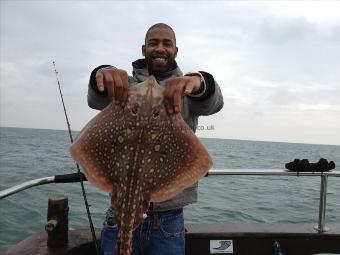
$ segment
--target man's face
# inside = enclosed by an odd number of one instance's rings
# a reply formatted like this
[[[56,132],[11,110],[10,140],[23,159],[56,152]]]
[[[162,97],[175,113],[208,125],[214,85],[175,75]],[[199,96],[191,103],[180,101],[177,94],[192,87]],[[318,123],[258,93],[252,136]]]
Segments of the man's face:
[[[178,49],[176,46],[175,39],[173,33],[169,29],[165,28],[153,28],[149,33],[146,39],[145,45],[142,46],[142,52],[145,57],[147,63],[148,69],[150,74],[157,74],[165,72],[170,71],[173,66],[174,60],[176,58]]]

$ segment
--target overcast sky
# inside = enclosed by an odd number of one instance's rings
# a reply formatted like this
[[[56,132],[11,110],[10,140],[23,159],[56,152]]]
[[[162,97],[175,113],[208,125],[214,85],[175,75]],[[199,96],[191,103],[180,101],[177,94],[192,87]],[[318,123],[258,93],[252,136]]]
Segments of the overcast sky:
[[[79,130],[98,112],[88,108],[86,100],[88,79],[92,69],[101,64],[111,64],[131,72],[131,62],[142,57],[141,50],[146,30],[154,23],[164,22],[172,26],[176,33],[179,50],[177,61],[183,72],[194,70],[204,70],[212,73],[221,87],[225,102],[224,109],[216,115],[200,118],[199,125],[206,129],[197,132],[200,137],[331,144],[340,144],[340,2],[334,1],[291,1],[287,2],[225,1],[176,1],[172,2],[140,1],[11,1],[1,1],[1,35],[0,126],[58,129],[67,129],[53,69],[52,60],[56,62],[72,129]],[[206,126],[211,126],[215,129],[207,130]]]

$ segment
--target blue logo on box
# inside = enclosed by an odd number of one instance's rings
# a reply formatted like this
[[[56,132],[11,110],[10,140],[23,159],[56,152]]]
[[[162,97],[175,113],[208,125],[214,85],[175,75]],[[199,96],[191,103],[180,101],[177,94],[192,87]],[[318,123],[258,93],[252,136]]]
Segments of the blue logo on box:
[[[227,249],[229,246],[230,248],[230,246],[232,242],[229,240],[222,240],[224,241],[219,241],[220,245],[219,247],[213,248],[214,250],[223,251]]]

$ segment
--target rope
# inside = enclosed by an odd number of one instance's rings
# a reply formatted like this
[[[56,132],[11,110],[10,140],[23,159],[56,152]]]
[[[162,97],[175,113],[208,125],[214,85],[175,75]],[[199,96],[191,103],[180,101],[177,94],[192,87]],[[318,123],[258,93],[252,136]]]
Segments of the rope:
[[[98,245],[92,220],[88,202],[87,199],[83,181],[83,175],[81,174],[79,165],[76,162],[76,165],[78,172],[79,177],[83,196],[86,209],[89,222],[92,236],[94,243],[97,255],[99,255],[100,254]],[[55,61],[53,61],[54,70],[56,77],[57,82],[61,98],[65,116],[67,124],[71,143],[73,143],[73,139],[70,125],[66,110],[66,109],[60,84],[58,77],[58,73],[56,69]]]

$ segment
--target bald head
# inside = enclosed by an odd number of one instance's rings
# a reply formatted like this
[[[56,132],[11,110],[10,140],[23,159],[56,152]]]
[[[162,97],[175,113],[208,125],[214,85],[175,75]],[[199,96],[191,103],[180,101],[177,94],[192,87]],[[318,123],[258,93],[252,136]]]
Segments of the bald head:
[[[145,38],[145,44],[147,41],[147,39],[151,32],[153,30],[157,28],[161,28],[169,30],[172,33],[175,44],[176,42],[176,38],[174,30],[168,25],[164,23],[157,23],[153,25],[147,30],[147,32]]]

